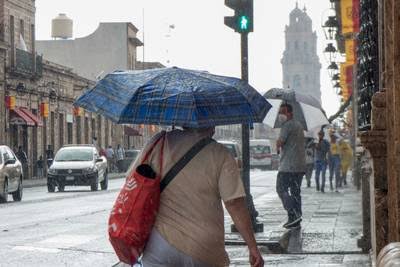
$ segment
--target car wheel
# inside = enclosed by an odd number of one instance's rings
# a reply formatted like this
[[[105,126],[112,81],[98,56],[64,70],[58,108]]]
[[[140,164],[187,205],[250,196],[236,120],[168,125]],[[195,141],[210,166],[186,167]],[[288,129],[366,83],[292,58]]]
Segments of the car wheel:
[[[3,189],[3,195],[0,195],[0,203],[6,203],[8,200],[8,182],[7,177],[4,182]]]
[[[98,177],[99,179],[98,174],[97,172],[97,177],[93,184],[91,184],[91,191],[97,191],[98,189],[98,179],[99,181]]]
[[[98,189],[98,183],[96,182],[97,183],[93,183],[91,186],[91,191],[97,191]]]
[[[19,182],[18,189],[18,190],[12,193],[13,200],[16,201],[21,201],[22,199],[23,194],[23,190],[22,177]]]
[[[55,192],[55,185],[51,183],[48,182],[47,184],[48,192],[52,193]]]
[[[59,184],[58,187],[58,191],[60,192],[64,192],[65,188],[65,185],[63,184]]]
[[[106,172],[105,171],[103,180],[100,184],[101,186],[101,190],[107,190],[108,186],[108,173]]]

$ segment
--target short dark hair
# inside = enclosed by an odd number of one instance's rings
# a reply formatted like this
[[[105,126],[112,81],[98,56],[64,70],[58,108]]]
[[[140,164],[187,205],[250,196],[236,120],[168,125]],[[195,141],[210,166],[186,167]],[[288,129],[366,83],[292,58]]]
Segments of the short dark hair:
[[[287,103],[282,103],[284,104],[281,104],[280,108],[286,108],[287,112],[289,113],[293,113],[293,109],[292,105],[291,105]]]

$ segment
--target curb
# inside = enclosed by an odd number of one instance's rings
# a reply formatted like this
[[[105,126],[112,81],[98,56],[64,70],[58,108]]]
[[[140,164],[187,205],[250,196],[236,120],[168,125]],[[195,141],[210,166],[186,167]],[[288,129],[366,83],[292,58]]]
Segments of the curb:
[[[32,179],[24,180],[23,183],[23,187],[26,188],[31,188],[45,186],[47,185],[47,179],[45,178],[43,179]],[[124,178],[126,174],[124,173],[113,173],[108,176],[109,180],[118,179]]]

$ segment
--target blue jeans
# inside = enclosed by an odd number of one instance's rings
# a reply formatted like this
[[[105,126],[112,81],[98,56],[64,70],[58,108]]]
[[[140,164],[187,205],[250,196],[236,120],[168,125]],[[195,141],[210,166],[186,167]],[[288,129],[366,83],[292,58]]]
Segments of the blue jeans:
[[[322,192],[323,191],[325,186],[326,172],[327,166],[327,162],[324,160],[317,160],[315,163],[315,173],[316,187],[318,191],[321,187]],[[322,176],[322,182],[320,185],[320,173]]]
[[[301,216],[302,214],[301,186],[302,180],[305,173],[299,173],[279,172],[277,178],[276,187],[276,191],[281,200],[283,205],[289,216]]]
[[[333,176],[335,176],[335,188],[337,189],[339,184],[340,184],[341,177],[340,173],[341,165],[340,156],[338,155],[332,155],[329,160],[329,165],[330,177],[329,175],[330,181],[331,186],[333,181]]]

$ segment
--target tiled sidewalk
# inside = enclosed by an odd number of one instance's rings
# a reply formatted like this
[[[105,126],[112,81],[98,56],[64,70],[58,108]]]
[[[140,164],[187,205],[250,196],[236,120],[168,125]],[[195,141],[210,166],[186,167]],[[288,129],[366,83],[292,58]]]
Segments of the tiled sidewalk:
[[[266,255],[267,266],[369,266],[369,255],[361,254],[361,250],[357,246],[357,240],[362,233],[361,192],[357,191],[352,185],[342,188],[340,193],[330,192],[322,193],[316,192],[315,188],[306,188],[303,183],[302,193],[303,209],[303,220],[301,229],[290,232],[286,231],[282,226],[287,219],[280,200],[275,192],[276,172],[260,172],[254,171],[251,177],[252,188],[251,189],[256,207],[260,215],[257,219],[264,224],[264,232],[257,234],[257,240],[261,242],[273,240],[277,241],[281,240],[281,245],[287,249],[288,254],[272,254],[266,247],[262,248]],[[232,262],[232,266],[247,266],[247,249],[243,246],[227,246]],[[230,232],[231,218],[226,213],[226,240],[234,243],[242,239],[236,234]]]

